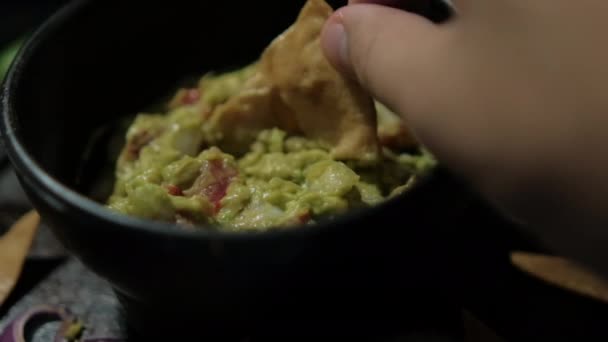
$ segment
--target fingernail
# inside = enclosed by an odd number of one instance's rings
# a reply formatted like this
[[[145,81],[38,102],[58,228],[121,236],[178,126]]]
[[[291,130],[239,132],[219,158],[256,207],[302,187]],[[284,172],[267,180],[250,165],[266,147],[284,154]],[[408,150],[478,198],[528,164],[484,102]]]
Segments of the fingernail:
[[[322,44],[329,60],[335,67],[341,71],[351,73],[350,63],[348,43],[348,39],[346,31],[342,21],[342,16],[340,12],[337,12],[328,22],[324,31]]]

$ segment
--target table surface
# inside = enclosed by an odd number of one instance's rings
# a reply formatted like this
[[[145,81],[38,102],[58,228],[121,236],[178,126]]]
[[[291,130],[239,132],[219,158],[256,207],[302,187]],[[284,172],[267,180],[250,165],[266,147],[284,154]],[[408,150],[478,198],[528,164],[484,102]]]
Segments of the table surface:
[[[17,316],[30,308],[41,305],[48,305],[66,308],[86,324],[84,338],[101,337],[124,337],[122,326],[122,319],[118,303],[109,286],[106,282],[89,271],[79,262],[74,259],[69,259],[63,263],[43,281],[11,307],[0,323],[0,330],[4,329],[7,323]],[[58,324],[48,324],[35,335],[35,342],[52,341]]]

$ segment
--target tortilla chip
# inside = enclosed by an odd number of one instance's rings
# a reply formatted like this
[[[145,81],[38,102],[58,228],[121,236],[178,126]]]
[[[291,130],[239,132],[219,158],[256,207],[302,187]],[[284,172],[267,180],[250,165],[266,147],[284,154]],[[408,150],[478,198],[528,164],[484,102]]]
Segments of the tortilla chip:
[[[378,160],[379,148],[376,129],[377,125],[375,108],[373,99],[359,84],[344,77],[334,69],[324,55],[320,45],[320,37],[324,24],[334,10],[323,0],[309,0],[302,10],[295,24],[274,40],[264,52],[257,66],[257,72],[246,83],[240,93],[215,109],[209,130],[222,132],[222,144],[227,144],[231,149],[244,150],[260,130],[273,127],[278,127],[290,133],[299,133],[328,145],[336,159],[352,159],[368,161]]]
[[[237,95],[232,97],[216,108],[204,129],[211,139],[210,144],[221,144],[222,150],[227,153],[238,154],[246,152],[251,144],[262,130],[274,127],[280,127],[291,133],[300,132],[292,121],[282,122],[280,117],[275,114],[281,110],[286,110],[278,100],[275,89],[258,74],[249,79]]]
[[[404,121],[400,116],[393,112],[380,102],[376,102],[377,120],[378,122],[377,133],[380,145],[399,151],[404,149],[416,147],[418,144],[415,138],[406,125]]]

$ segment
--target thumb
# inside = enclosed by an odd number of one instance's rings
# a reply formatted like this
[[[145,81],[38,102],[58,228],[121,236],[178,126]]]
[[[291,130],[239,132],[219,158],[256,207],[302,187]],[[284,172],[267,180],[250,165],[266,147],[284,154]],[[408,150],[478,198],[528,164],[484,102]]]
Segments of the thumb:
[[[429,95],[434,93],[434,86],[440,79],[441,62],[446,39],[445,29],[420,16],[404,11],[384,6],[368,4],[356,4],[340,8],[327,22],[324,29],[321,42],[327,58],[340,71],[355,78],[376,98],[400,114],[411,113],[418,115],[428,112],[429,108],[424,108],[430,101]]]

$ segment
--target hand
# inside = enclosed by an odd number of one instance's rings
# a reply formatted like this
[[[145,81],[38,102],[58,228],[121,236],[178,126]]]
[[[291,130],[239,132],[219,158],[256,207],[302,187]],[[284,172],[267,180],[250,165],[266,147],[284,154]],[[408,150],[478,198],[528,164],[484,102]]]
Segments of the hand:
[[[580,257],[597,265],[602,252],[608,244],[608,140],[608,94],[608,2],[595,0],[466,0],[454,1],[458,13],[453,19],[440,25],[408,12],[359,0],[337,11],[325,26],[322,43],[327,56],[338,69],[356,78],[378,99],[402,115],[420,141],[434,153],[442,163],[464,177],[501,210],[525,224],[547,242],[564,253]],[[394,5],[401,1],[385,1]]]

